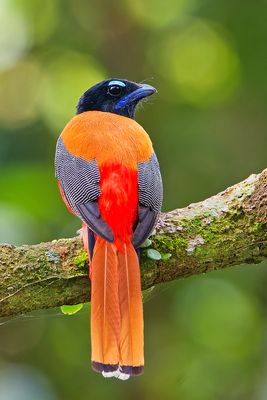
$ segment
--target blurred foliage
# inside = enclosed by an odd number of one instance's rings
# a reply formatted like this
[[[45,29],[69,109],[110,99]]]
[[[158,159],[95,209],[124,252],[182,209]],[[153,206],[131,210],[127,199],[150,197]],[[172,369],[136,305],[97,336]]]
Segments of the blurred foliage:
[[[267,93],[266,69],[267,9],[265,0],[255,2],[196,0],[121,0],[105,0],[101,2],[82,0],[0,0],[0,188],[0,241],[12,243],[32,243],[75,234],[80,224],[66,209],[60,198],[54,176],[53,164],[55,144],[61,129],[74,114],[79,96],[92,84],[107,77],[119,77],[151,83],[160,90],[138,113],[137,119],[150,133],[160,161],[165,191],[164,209],[181,207],[209,196],[266,167]],[[37,400],[104,398],[120,399],[243,400],[267,400],[267,340],[266,289],[267,275],[263,264],[232,269],[173,283],[165,290],[161,288],[145,295],[152,300],[145,303],[146,370],[144,375],[124,383],[106,380],[91,371],[89,356],[89,305],[73,316],[65,316],[58,310],[48,310],[0,322],[0,400]]]

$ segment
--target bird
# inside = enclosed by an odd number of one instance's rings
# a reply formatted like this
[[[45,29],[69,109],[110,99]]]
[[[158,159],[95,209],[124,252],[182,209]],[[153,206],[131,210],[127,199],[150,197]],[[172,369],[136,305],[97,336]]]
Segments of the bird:
[[[139,84],[125,79],[111,78],[98,83],[88,89],[79,99],[76,114],[67,124],[58,138],[55,159],[55,173],[62,198],[69,211],[82,221],[82,239],[89,258],[89,275],[91,282],[91,368],[106,378],[116,378],[125,380],[133,376],[142,374],[144,370],[144,343],[143,310],[139,260],[141,244],[151,235],[158,220],[162,205],[163,195],[162,180],[158,161],[149,136],[144,129],[135,119],[136,110],[141,101],[157,92],[156,88],[144,83]]]

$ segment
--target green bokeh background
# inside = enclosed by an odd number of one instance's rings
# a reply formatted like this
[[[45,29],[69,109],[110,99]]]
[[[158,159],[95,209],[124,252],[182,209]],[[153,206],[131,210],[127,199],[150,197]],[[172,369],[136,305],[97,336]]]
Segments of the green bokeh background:
[[[79,96],[91,85],[106,77],[118,77],[150,83],[158,88],[160,93],[138,110],[137,119],[150,134],[160,162],[164,183],[164,210],[181,207],[210,196],[266,167],[267,95],[267,4],[265,0],[254,2],[213,0],[105,0],[101,1],[75,0],[0,0],[0,241],[17,244],[38,242],[74,235],[80,222],[68,213],[60,198],[54,176],[53,160],[56,140],[61,130],[74,113]],[[89,305],[73,316],[64,316],[58,309],[39,312],[10,320],[0,321],[0,400],[43,400],[110,399],[252,400],[267,400],[267,264],[256,266],[243,266],[188,279],[160,288],[145,305],[146,370],[144,376],[125,382],[106,380],[91,371],[89,357]]]

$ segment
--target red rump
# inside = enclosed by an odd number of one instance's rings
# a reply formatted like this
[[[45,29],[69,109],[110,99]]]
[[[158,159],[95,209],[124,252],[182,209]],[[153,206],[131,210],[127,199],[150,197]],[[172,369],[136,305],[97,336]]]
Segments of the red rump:
[[[100,169],[100,182],[101,194],[98,200],[100,212],[102,217],[113,231],[115,238],[115,244],[120,247],[120,243],[128,243],[130,240],[133,233],[133,227],[137,217],[138,197],[138,192],[137,171],[127,167],[123,166],[118,163],[114,163],[110,164],[104,164]]]

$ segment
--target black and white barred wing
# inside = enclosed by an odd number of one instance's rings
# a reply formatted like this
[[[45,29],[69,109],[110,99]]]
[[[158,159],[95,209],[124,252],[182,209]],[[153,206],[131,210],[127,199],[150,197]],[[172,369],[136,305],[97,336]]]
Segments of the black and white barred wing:
[[[134,246],[137,248],[147,239],[153,230],[157,222],[161,209],[163,198],[163,190],[161,174],[157,158],[155,153],[154,153],[148,162],[143,162],[138,165],[138,192],[139,196],[138,215],[138,220],[134,232],[132,241]]]
[[[57,143],[55,163],[56,175],[66,200],[73,212],[91,228],[96,233],[108,241],[113,243],[114,237],[112,231],[101,217],[98,205],[98,199],[100,195],[100,172],[96,160],[88,161],[70,154],[66,148],[61,138],[59,138]]]

